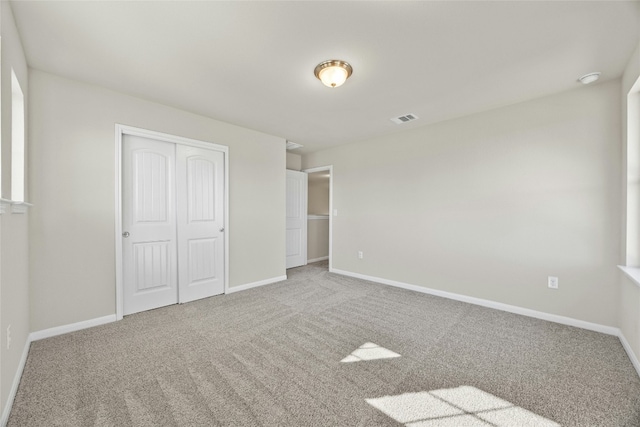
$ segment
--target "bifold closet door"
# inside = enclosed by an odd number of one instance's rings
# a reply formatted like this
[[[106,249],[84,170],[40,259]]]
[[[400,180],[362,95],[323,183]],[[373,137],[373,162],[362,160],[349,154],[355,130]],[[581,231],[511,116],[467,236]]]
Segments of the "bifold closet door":
[[[224,293],[224,201],[224,156],[223,152],[126,135],[123,144],[122,185],[123,273],[124,277],[123,308],[124,315],[189,301]]]
[[[123,144],[122,183],[122,206],[124,298],[123,311],[125,315],[173,304],[178,302],[177,276],[175,172],[175,144],[153,140],[136,136],[126,135]]]
[[[176,173],[177,179],[178,266],[179,288],[179,302],[186,302],[224,293],[224,153],[205,149],[182,145],[177,145]]]

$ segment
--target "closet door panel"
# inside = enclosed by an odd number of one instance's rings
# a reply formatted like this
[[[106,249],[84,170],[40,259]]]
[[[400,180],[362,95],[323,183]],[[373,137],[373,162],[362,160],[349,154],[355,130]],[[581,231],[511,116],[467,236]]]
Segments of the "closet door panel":
[[[185,302],[224,293],[224,153],[195,147],[178,145],[176,169],[177,179],[177,221],[179,281],[179,302]]]
[[[178,299],[177,274],[175,191],[175,144],[168,143],[140,137],[127,135],[123,144],[123,237],[124,315],[130,314],[176,303]]]

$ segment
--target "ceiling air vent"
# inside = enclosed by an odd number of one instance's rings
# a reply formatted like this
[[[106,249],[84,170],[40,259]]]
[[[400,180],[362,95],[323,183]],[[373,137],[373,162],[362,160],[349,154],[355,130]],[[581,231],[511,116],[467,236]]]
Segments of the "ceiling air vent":
[[[397,124],[401,124],[416,120],[419,118],[414,114],[405,114],[405,115],[389,119],[393,122]]]
[[[303,147],[301,144],[298,144],[290,141],[286,141],[286,150],[292,150]]]

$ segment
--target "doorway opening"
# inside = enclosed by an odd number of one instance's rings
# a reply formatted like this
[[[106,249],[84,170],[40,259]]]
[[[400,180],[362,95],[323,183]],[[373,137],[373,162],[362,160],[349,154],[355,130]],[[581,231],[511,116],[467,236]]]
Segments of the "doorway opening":
[[[332,270],[332,235],[333,217],[335,214],[333,206],[333,187],[332,166],[323,166],[304,170],[308,175],[308,213],[307,222],[308,238],[307,245],[308,263],[313,263],[326,268],[330,271]]]

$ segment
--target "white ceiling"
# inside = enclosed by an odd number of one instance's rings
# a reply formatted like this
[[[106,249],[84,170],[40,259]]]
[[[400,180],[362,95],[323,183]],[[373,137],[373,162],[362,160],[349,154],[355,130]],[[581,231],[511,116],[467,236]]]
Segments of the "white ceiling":
[[[12,6],[30,67],[106,87],[238,125],[276,135],[304,145],[302,153],[416,127],[578,87],[577,78],[586,72],[601,71],[604,80],[619,78],[640,36],[640,1],[416,1],[296,2],[147,1],[131,2],[105,1],[71,2],[50,0],[46,1],[12,1]],[[340,89],[324,87],[313,75],[314,66],[326,59],[342,59],[352,63],[354,74]],[[415,113],[421,120],[396,126],[388,119],[408,113]]]

